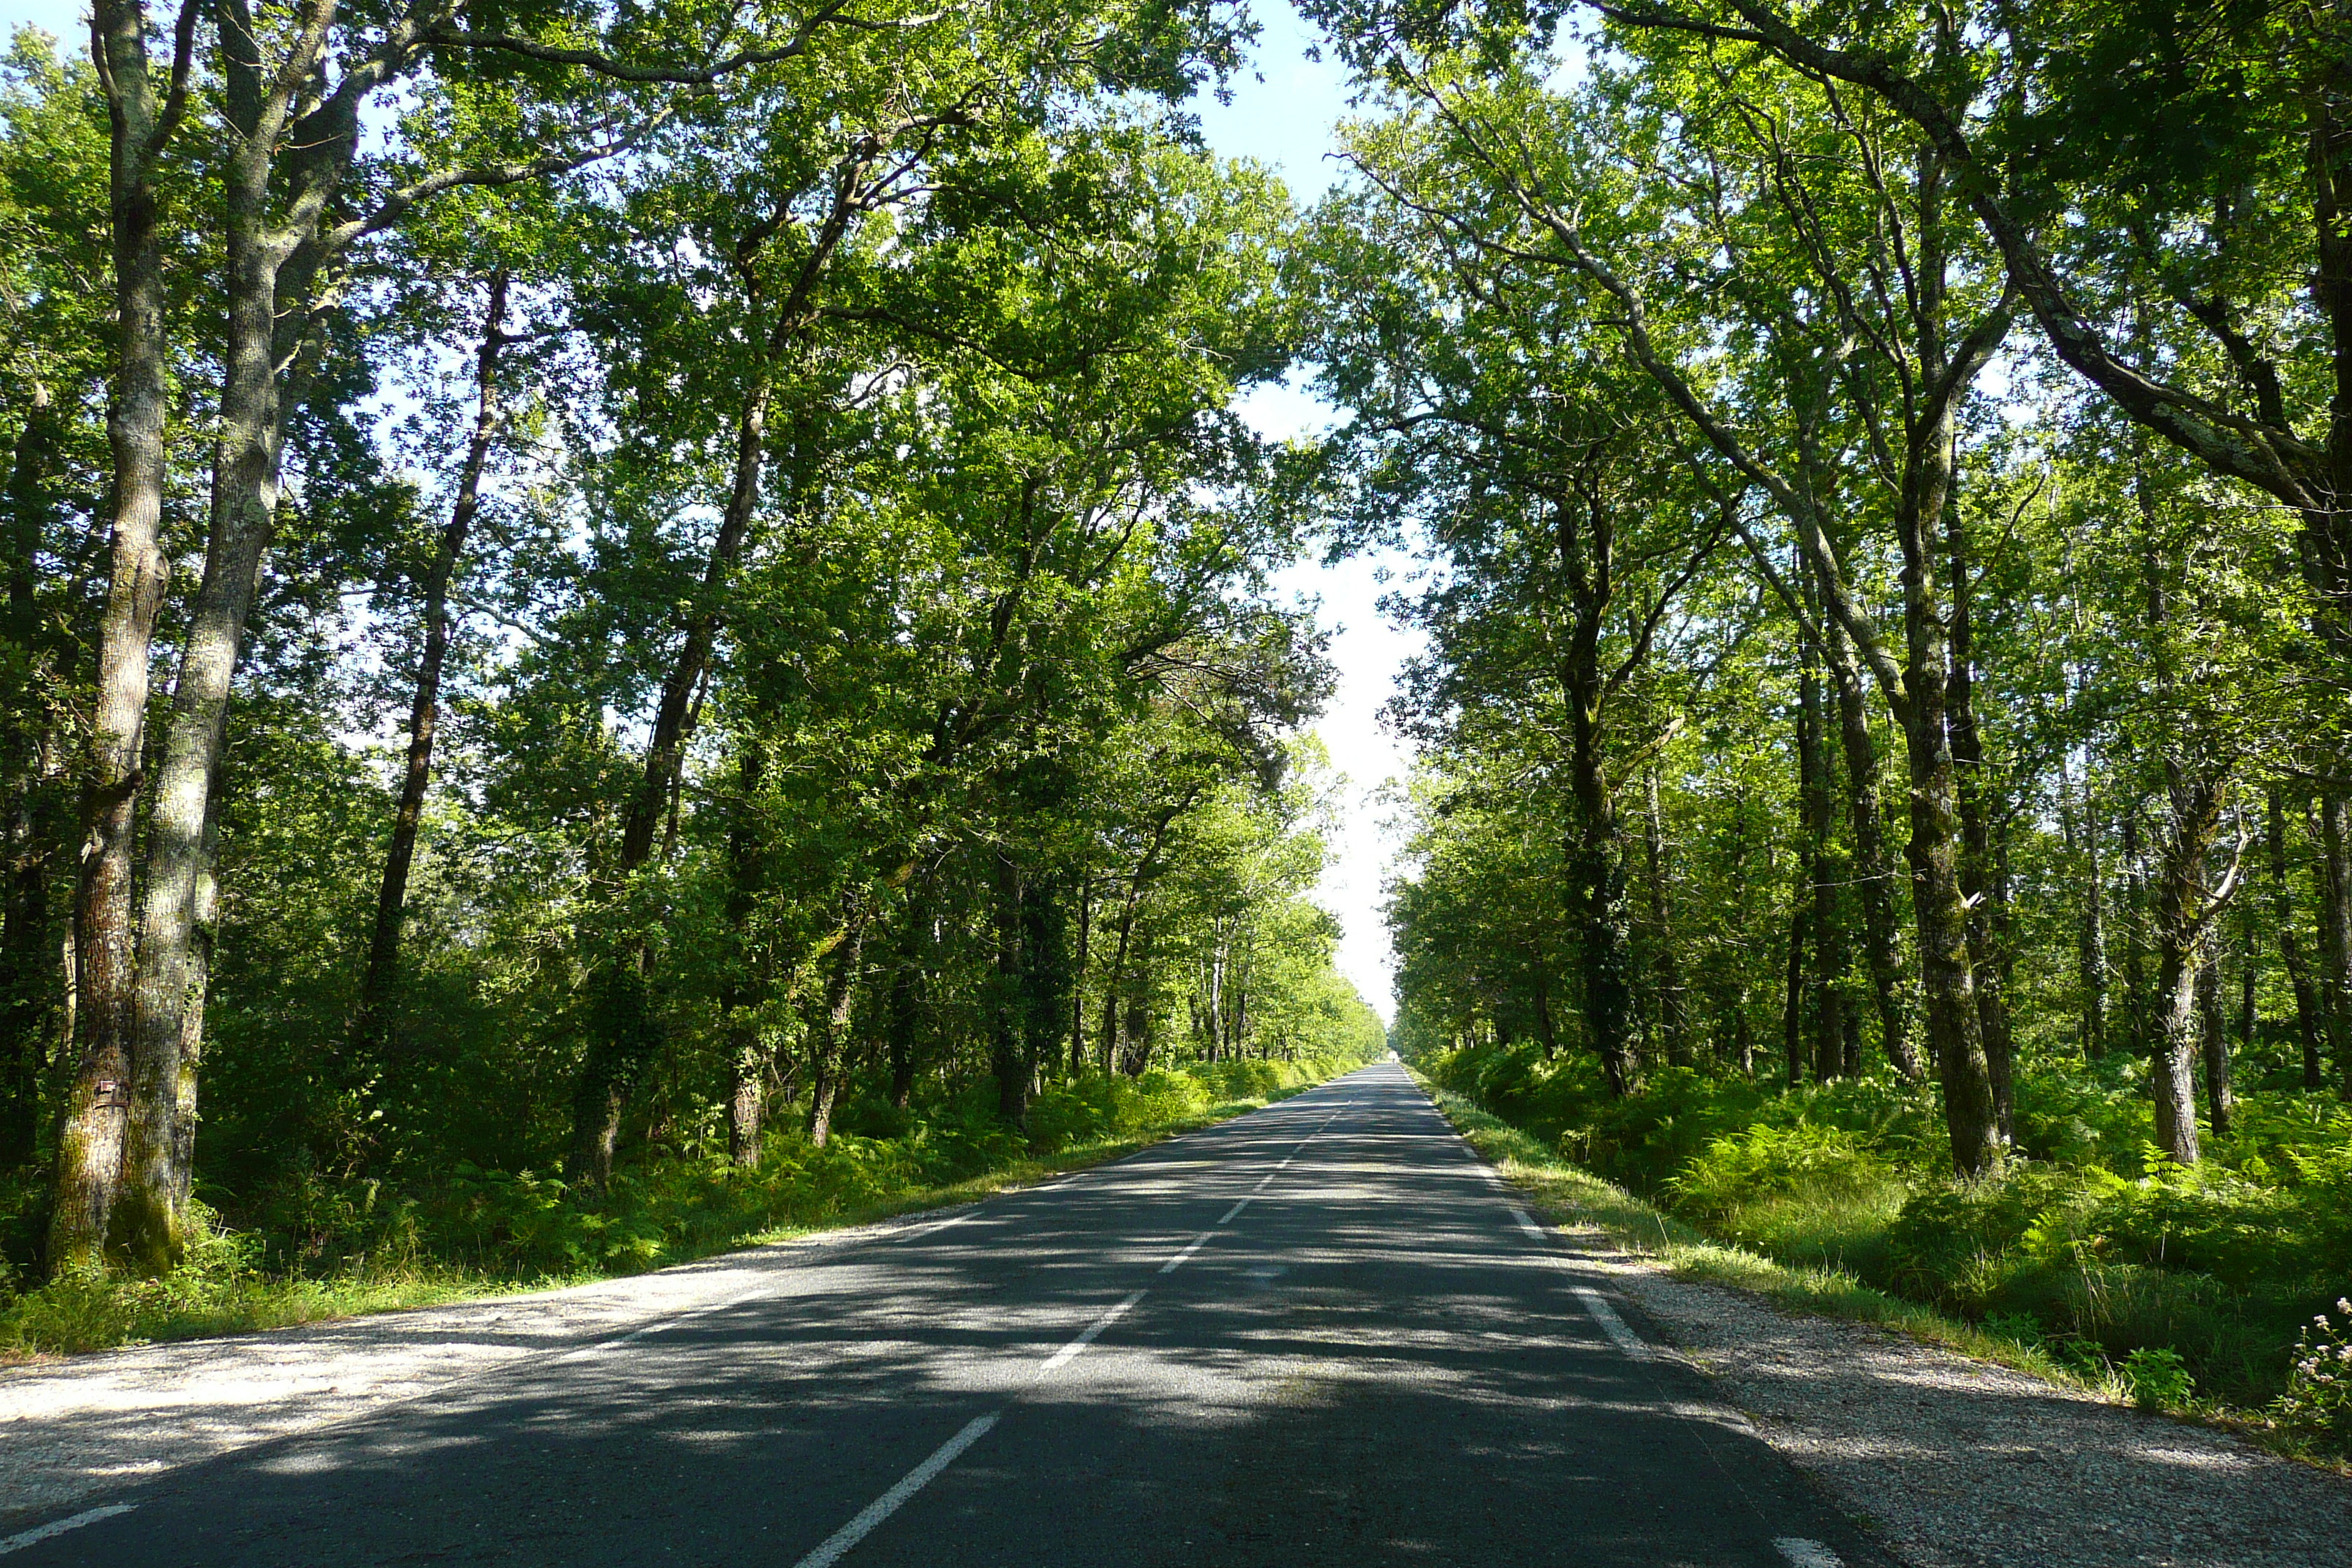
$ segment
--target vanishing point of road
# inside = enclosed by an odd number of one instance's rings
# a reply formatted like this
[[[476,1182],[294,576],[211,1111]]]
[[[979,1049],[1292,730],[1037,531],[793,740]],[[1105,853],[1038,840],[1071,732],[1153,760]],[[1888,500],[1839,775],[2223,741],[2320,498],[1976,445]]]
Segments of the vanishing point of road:
[[[10,1567],[432,1563],[1265,1568],[1384,1564],[1636,1568],[1859,1568],[1885,1559],[1679,1360],[1653,1351],[1646,1323],[1611,1287],[1609,1272],[1534,1222],[1395,1065],[1375,1067],[1115,1163],[826,1249],[774,1249],[750,1289],[606,1341],[534,1357],[344,1423],[256,1444],[124,1489],[76,1515],[0,1542]]]

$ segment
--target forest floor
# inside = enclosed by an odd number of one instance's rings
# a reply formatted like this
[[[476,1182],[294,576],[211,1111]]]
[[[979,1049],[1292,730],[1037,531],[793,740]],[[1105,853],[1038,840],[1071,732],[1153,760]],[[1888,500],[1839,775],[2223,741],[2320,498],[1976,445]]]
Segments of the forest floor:
[[[1911,1568],[2301,1568],[2345,1561],[2352,1531],[2352,1479],[2267,1453],[2226,1431],[2136,1408],[2090,1388],[1969,1355],[1900,1331],[1966,1329],[1896,1318],[1895,1330],[1831,1315],[1839,1303],[1818,1300],[1822,1311],[1789,1310],[1758,1292],[1719,1282],[1733,1270],[1720,1258],[1696,1271],[1641,1248],[1634,1223],[1661,1224],[1631,1201],[1596,1210],[1587,1202],[1606,1185],[1564,1163],[1512,1159],[1511,1129],[1442,1093],[1442,1108],[1573,1247],[1609,1272],[1664,1340],[1717,1383],[1721,1397]],[[1756,1258],[1756,1274],[1790,1273]]]

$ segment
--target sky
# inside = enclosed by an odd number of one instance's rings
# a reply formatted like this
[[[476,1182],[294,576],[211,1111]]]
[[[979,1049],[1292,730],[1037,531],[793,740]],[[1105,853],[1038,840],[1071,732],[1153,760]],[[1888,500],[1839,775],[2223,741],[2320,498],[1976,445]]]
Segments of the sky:
[[[1396,850],[1388,809],[1377,798],[1384,784],[1408,771],[1410,756],[1378,721],[1400,666],[1422,643],[1383,618],[1377,606],[1384,574],[1402,574],[1412,563],[1391,552],[1356,556],[1329,568],[1313,563],[1292,568],[1276,579],[1279,588],[1320,599],[1322,623],[1334,632],[1329,651],[1338,669],[1338,689],[1317,730],[1345,784],[1335,855],[1317,896],[1342,924],[1339,966],[1385,1019],[1391,1016],[1393,963],[1381,909],[1382,884]],[[1348,113],[1346,73],[1335,62],[1307,58],[1319,36],[1285,0],[1260,0],[1255,8],[1263,29],[1254,67],[1231,84],[1230,103],[1202,100],[1196,105],[1207,142],[1222,156],[1251,158],[1275,166],[1302,206],[1311,204],[1340,173],[1331,159],[1334,125]],[[1290,385],[1257,391],[1241,408],[1264,436],[1286,437],[1322,428],[1333,414],[1294,380]]]
[[[1317,896],[1341,921],[1339,966],[1384,1018],[1391,1013],[1392,963],[1379,905],[1395,845],[1378,795],[1385,783],[1406,773],[1410,757],[1378,721],[1401,663],[1419,648],[1419,640],[1388,623],[1376,607],[1384,573],[1402,573],[1411,563],[1401,555],[1361,555],[1330,567],[1310,563],[1288,569],[1276,579],[1278,590],[1318,600],[1339,679],[1334,698],[1316,728],[1337,772],[1346,776],[1333,858]],[[1252,158],[1276,168],[1302,206],[1312,203],[1337,176],[1331,130],[1346,113],[1346,73],[1333,62],[1307,58],[1318,35],[1285,0],[1258,0],[1262,34],[1253,66],[1232,83],[1229,104],[1203,98],[1196,104],[1207,142],[1222,156]],[[1261,389],[1245,399],[1241,410],[1262,433],[1277,439],[1319,429],[1332,416],[1296,378],[1287,385]],[[0,39],[30,22],[78,47],[84,47],[86,0],[0,0]]]

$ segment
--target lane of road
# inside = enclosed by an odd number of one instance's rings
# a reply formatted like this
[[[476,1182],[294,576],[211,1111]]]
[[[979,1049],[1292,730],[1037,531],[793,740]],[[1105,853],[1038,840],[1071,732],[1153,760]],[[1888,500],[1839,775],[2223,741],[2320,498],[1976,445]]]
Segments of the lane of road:
[[[125,1489],[100,1507],[0,1543],[9,1568],[37,1564],[653,1563],[1139,1565],[1440,1563],[1859,1568],[1884,1559],[1737,1416],[1710,1405],[1703,1377],[1645,1343],[1640,1319],[1594,1268],[1535,1223],[1397,1067],[1371,1068],[1259,1112],[930,1224],[780,1265],[742,1295],[601,1342],[539,1359],[335,1428],[271,1441]]]

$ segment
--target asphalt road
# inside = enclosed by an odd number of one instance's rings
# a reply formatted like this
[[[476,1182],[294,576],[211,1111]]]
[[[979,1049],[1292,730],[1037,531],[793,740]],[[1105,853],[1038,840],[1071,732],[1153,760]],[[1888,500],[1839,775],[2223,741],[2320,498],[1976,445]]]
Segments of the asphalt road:
[[[1649,1350],[1650,1330],[1597,1268],[1534,1225],[1398,1068],[1384,1065],[1128,1159],[864,1243],[780,1258],[738,1297],[618,1339],[551,1353],[344,1425],[263,1443],[125,1489],[0,1546],[7,1565],[543,1564],[1000,1564],[1012,1568],[1579,1564],[1580,1568],[1858,1568],[1885,1559],[1738,1418],[1713,1404],[1702,1375]]]

